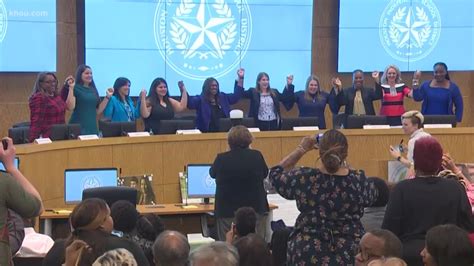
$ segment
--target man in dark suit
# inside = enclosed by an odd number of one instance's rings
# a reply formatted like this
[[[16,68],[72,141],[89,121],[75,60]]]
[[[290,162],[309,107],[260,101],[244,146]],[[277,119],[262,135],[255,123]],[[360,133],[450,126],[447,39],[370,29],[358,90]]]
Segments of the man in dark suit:
[[[268,168],[262,154],[259,151],[248,148],[254,138],[245,126],[238,126],[232,127],[228,134],[228,143],[231,151],[218,154],[209,172],[210,176],[216,179],[215,212],[218,238],[218,240],[225,241],[226,233],[230,230],[234,217],[235,211],[241,207],[252,207],[258,215],[257,222],[257,233],[263,237],[265,236],[265,221],[269,208],[263,181],[268,173]]]
[[[345,105],[345,115],[375,115],[375,111],[373,105],[373,101],[382,99],[382,91],[376,90],[373,88],[367,88],[363,86],[364,80],[364,75],[362,70],[358,69],[353,72],[353,82],[352,87],[347,88],[342,90],[342,84],[339,78],[333,78],[332,81],[333,87],[330,94],[336,95],[336,103],[337,107],[333,109],[339,110],[341,106]]]

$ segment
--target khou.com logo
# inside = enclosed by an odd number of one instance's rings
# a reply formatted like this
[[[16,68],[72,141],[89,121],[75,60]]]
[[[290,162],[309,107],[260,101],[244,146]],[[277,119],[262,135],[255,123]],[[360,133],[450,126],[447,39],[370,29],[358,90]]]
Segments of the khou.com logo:
[[[184,77],[197,80],[202,80],[210,76],[218,78],[235,69],[246,53],[250,43],[252,32],[252,22],[250,10],[246,0],[232,0],[228,1],[222,0],[200,0],[200,2],[189,0],[174,1],[160,0],[156,6],[154,21],[154,29],[155,41],[162,57],[173,70]]]
[[[440,14],[436,6],[432,0],[391,0],[382,13],[379,24],[379,36],[384,49],[394,58],[402,62],[413,61],[417,61],[426,57],[435,48],[440,36],[441,30],[441,19]]]

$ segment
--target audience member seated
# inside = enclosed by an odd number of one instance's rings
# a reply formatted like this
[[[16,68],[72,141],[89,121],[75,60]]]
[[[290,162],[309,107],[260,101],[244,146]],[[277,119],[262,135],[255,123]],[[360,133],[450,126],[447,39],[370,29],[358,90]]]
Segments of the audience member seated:
[[[190,255],[189,260],[189,266],[239,266],[239,257],[238,252],[236,248],[230,244],[225,242],[218,241],[214,242],[200,246],[193,251]]]
[[[443,152],[440,144],[434,137],[423,137],[416,141],[414,147],[414,166],[416,174],[415,178],[401,181],[392,190],[383,223],[382,228],[390,230],[399,237],[403,244],[403,259],[411,266],[423,265],[419,255],[425,243],[425,235],[428,230],[436,225],[450,223],[455,224],[468,231],[472,231],[474,226],[473,218],[470,204],[464,190],[456,181],[438,177],[437,173],[441,167]]]
[[[24,230],[25,236],[20,248],[15,257],[44,257],[48,252],[51,248],[53,246],[54,242],[50,236],[44,234],[36,233],[34,229],[35,223],[35,218],[29,219],[24,219],[24,223],[25,227]]]
[[[136,235],[136,226],[139,216],[139,214],[134,205],[128,201],[124,200],[119,200],[112,204],[111,209],[110,208],[111,213],[110,214],[114,222],[114,230],[122,233],[122,237],[131,240],[134,235]]]
[[[395,257],[400,258],[402,255],[402,244],[398,237],[391,232],[387,230],[381,229],[376,229],[368,232],[363,236],[359,244],[359,251],[355,258],[355,266],[364,266],[368,265],[372,261],[378,259],[382,259],[386,257]]]
[[[136,266],[138,265],[133,255],[127,250],[123,248],[119,248],[117,249],[111,250],[104,253],[103,255],[96,259],[92,266]]]
[[[153,245],[153,250],[154,264],[157,266],[187,266],[188,260],[190,250],[190,246],[186,237],[182,234],[180,232],[167,230],[161,233],[156,239]]]
[[[391,257],[389,258],[381,259],[377,259],[372,261],[367,265],[369,266],[407,266],[406,262],[399,258],[395,258]]]
[[[226,235],[226,242],[231,243],[237,239],[245,236],[251,233],[256,233],[257,218],[257,214],[252,207],[241,207],[235,212],[235,216],[234,221],[229,231]]]
[[[83,201],[76,206],[70,216],[70,223],[72,231],[72,235],[65,241],[56,241],[55,243],[44,259],[43,265],[62,265],[65,261],[66,248],[75,241],[79,240],[87,244],[88,248],[82,246],[82,250],[73,265],[91,265],[96,259],[107,251],[119,248],[124,248],[131,252],[139,265],[149,265],[148,261],[140,247],[131,241],[113,236],[111,234],[113,227],[113,221],[110,215],[110,210],[106,202],[101,199],[95,198],[90,198]]]
[[[467,232],[457,226],[450,224],[440,225],[431,228],[426,235],[426,243],[425,247],[420,254],[425,266],[445,266],[449,265],[464,266],[472,266],[474,263],[474,250],[469,239]]]
[[[361,218],[361,221],[364,227],[365,231],[368,231],[381,228],[387,204],[389,199],[390,193],[387,183],[383,180],[379,178],[375,177],[371,177],[367,179],[373,181],[375,186],[378,191],[378,195],[377,199],[372,206],[364,208],[364,214]]]
[[[144,252],[151,265],[153,264],[153,257],[152,248],[153,244],[156,239],[165,229],[163,222],[159,216],[155,214],[150,213],[140,216],[137,222],[136,231],[136,235],[132,236],[132,240],[140,246]]]
[[[252,233],[238,239],[232,244],[237,248],[239,255],[239,266],[252,266],[256,265],[263,266],[272,266],[272,256],[266,242],[258,235]]]
[[[363,214],[363,208],[372,205],[376,201],[378,193],[373,182],[367,179],[363,171],[350,169],[347,167],[346,160],[348,153],[348,142],[343,133],[333,129],[326,131],[320,139],[318,147],[315,136],[308,136],[302,139],[300,145],[280,162],[278,166],[271,169],[269,177],[278,193],[283,197],[291,200],[295,199],[299,211],[301,212],[296,221],[294,230],[290,236],[288,244],[287,261],[289,265],[321,264],[334,265],[348,265],[354,263],[355,248],[364,232],[360,219]],[[318,148],[322,163],[322,168],[295,167],[301,157],[309,151]]]
[[[7,224],[8,208],[14,211],[24,218],[28,218],[37,216],[41,214],[43,210],[43,206],[40,194],[30,182],[23,175],[15,166],[14,161],[15,155],[15,148],[11,138],[4,138],[2,141],[4,147],[0,146],[0,161],[4,166],[6,171],[0,171],[0,245],[0,265],[11,265],[11,260],[12,256],[9,244],[9,237]]]
[[[275,230],[273,230],[270,246],[272,253],[273,265],[276,266],[286,266],[288,244],[289,236],[292,230],[291,229],[287,227],[283,227]]]
[[[10,209],[8,209],[7,220],[7,225],[9,236],[9,240],[10,248],[12,256],[13,256],[17,253],[20,248],[25,237],[25,234],[23,218],[21,216]]]

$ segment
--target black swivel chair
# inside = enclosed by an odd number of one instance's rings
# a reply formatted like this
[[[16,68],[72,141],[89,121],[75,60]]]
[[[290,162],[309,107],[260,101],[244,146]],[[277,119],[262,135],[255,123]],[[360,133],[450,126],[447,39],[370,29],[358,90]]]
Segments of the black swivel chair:
[[[130,202],[134,205],[138,204],[137,203],[137,195],[138,191],[134,188],[127,187],[123,186],[116,187],[100,187],[85,189],[82,194],[82,199],[94,198],[98,198],[102,199],[111,207],[113,203],[119,200],[126,200]]]
[[[14,144],[23,144],[28,143],[29,137],[29,132],[30,128],[25,126],[21,127],[13,127],[8,129],[8,135],[12,140]]]

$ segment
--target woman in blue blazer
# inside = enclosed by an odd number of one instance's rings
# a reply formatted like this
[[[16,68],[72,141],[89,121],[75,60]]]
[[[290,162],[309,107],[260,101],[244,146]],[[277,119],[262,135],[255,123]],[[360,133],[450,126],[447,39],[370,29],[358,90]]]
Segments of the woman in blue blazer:
[[[140,115],[139,111],[140,105],[140,100],[137,104],[137,106],[134,105],[133,101],[129,95],[131,82],[130,80],[124,77],[120,77],[115,80],[113,87],[107,90],[113,90],[113,96],[108,96],[109,101],[104,111],[104,117],[108,119],[113,122],[126,122],[135,121]]]

